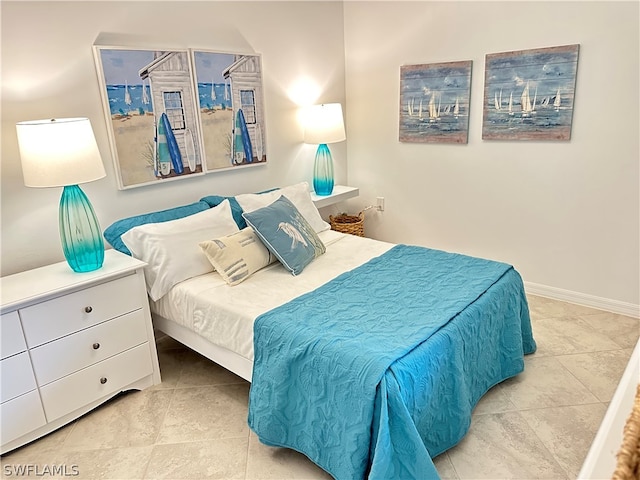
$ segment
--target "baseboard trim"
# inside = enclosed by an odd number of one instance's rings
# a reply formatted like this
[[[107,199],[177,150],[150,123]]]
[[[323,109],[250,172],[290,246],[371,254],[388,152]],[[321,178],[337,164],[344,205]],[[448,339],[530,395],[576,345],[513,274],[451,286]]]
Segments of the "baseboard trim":
[[[526,293],[540,296],[603,310],[636,318],[640,318],[640,305],[620,301],[586,294],[529,282],[524,282]]]

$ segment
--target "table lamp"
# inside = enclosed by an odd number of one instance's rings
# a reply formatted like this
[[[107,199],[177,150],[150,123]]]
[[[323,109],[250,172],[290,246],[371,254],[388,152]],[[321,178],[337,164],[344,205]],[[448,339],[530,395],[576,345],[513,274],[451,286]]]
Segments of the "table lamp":
[[[332,193],[334,184],[333,163],[330,151],[327,144],[344,141],[346,138],[341,103],[315,105],[308,108],[305,121],[304,143],[319,144],[315,158],[313,180],[314,191],[317,195],[326,196]]]
[[[63,187],[59,210],[59,228],[62,247],[66,259],[73,272],[88,272],[101,268],[104,258],[104,245],[99,224],[91,204],[78,184],[92,181],[105,177],[106,174],[89,119],[85,118],[64,118],[19,122],[16,126],[24,183],[27,187]]]

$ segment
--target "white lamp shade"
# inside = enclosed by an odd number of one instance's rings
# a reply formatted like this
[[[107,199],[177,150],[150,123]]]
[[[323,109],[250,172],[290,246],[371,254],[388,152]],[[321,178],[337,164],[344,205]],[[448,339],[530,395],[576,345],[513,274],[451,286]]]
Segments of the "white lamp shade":
[[[102,160],[89,119],[85,118],[64,118],[21,122],[16,125],[24,182],[27,187],[45,187],[68,186],[93,181],[106,176]]]
[[[340,142],[346,139],[342,110],[341,104],[338,103],[309,106],[305,116],[305,125],[304,142],[310,144],[323,144]]]

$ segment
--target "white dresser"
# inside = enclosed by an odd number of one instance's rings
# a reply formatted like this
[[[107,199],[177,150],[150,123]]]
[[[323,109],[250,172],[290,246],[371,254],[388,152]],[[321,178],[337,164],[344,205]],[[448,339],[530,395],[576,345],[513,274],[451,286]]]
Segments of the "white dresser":
[[[0,335],[0,434],[2,454],[40,437],[79,417],[124,390],[143,389],[160,382],[160,373],[143,272],[144,263],[113,250],[107,250],[102,268],[93,272],[76,273],[64,262],[1,278],[0,283],[1,312]]]

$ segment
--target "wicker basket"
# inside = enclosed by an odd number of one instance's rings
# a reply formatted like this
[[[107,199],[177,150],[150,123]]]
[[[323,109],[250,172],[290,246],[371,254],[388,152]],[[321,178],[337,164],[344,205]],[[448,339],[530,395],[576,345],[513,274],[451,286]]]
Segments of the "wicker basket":
[[[364,237],[364,213],[363,211],[356,215],[341,214],[334,217],[330,215],[329,217],[331,229],[343,233]]]
[[[636,391],[636,395],[632,411],[625,424],[623,435],[623,441],[620,449],[617,455],[617,465],[612,478],[614,480],[636,480],[640,478],[640,383]]]

